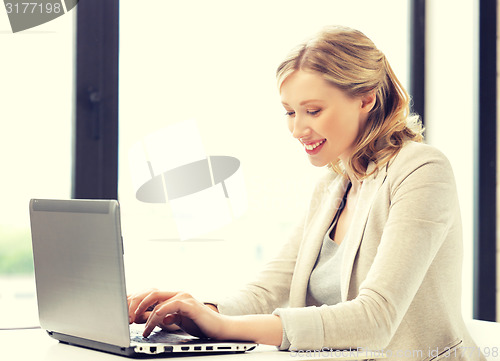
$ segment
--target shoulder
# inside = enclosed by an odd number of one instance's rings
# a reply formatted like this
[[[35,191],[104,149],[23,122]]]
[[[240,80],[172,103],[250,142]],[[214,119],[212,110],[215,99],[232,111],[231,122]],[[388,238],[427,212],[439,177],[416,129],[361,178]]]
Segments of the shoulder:
[[[401,149],[395,157],[388,163],[391,165],[398,166],[402,166],[403,164],[416,165],[420,163],[423,164],[433,162],[445,163],[449,164],[448,160],[444,154],[437,148],[433,146],[423,143],[408,141]]]
[[[432,176],[437,180],[439,179],[448,181],[453,179],[453,174],[450,162],[447,158],[440,150],[433,146],[427,144],[408,141],[401,149],[395,157],[390,160],[386,166],[388,177],[394,181],[401,181],[410,175],[415,173],[427,177]]]

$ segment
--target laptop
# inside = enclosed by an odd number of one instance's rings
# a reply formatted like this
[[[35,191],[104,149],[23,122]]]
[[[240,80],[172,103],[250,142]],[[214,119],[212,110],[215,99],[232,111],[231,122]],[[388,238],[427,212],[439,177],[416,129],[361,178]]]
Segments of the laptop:
[[[147,338],[142,337],[141,332],[144,326],[132,330],[136,325],[129,325],[127,296],[125,279],[119,205],[116,200],[53,200],[31,199],[30,204],[30,215],[37,298],[40,324],[49,335],[63,343],[95,349],[124,356],[193,354],[246,352],[255,348],[257,344],[250,342],[224,342],[207,339],[199,339],[183,333],[171,333],[157,329]]]

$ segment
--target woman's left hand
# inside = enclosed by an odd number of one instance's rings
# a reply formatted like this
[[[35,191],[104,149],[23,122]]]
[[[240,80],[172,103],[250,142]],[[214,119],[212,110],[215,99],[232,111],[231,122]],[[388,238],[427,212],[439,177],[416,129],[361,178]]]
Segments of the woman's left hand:
[[[167,328],[171,325],[176,325],[186,332],[194,336],[201,337],[208,337],[216,339],[225,339],[227,336],[223,334],[224,324],[229,321],[227,318],[195,299],[189,294],[181,292],[168,292],[156,290],[152,290],[140,295],[142,299],[135,310],[132,309],[136,320],[145,319],[146,315],[149,313],[143,334],[147,338],[156,326]],[[155,306],[153,311],[149,312],[150,306]],[[128,305],[133,305],[130,301]]]

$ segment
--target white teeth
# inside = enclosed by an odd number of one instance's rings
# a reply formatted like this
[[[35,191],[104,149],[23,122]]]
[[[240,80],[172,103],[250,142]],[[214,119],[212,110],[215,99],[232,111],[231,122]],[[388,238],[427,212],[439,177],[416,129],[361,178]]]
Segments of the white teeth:
[[[304,147],[308,150],[312,150],[323,144],[326,140],[327,139],[324,139],[316,143],[308,145],[304,144]]]

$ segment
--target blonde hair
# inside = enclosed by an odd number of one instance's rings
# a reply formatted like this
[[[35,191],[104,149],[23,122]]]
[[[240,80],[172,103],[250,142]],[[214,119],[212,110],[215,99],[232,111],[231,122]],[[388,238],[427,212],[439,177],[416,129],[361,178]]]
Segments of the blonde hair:
[[[367,177],[389,161],[402,147],[405,141],[410,140],[419,142],[423,140],[421,123],[416,115],[410,115],[409,104],[409,96],[397,78],[383,53],[377,49],[373,42],[360,31],[344,27],[331,27],[323,30],[316,37],[294,49],[278,68],[276,73],[279,89],[288,76],[297,70],[306,70],[318,73],[328,82],[345,92],[348,96],[359,97],[375,91],[376,97],[376,102],[369,114],[365,127],[357,139],[354,151],[348,165],[360,180]],[[334,163],[329,166],[338,173],[343,174],[342,165],[339,159]],[[374,162],[376,166],[371,174],[366,174],[367,167],[370,161]]]

